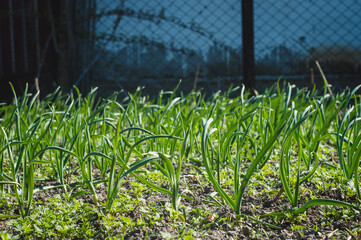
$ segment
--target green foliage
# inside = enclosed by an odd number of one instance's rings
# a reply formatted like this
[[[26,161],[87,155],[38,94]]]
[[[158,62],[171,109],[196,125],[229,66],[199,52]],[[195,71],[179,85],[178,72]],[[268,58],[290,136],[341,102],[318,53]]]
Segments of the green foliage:
[[[321,205],[348,208],[359,212],[358,201],[349,201],[354,195],[360,199],[359,172],[361,152],[360,97],[355,90],[334,95],[327,94],[326,87],[321,92],[298,89],[290,85],[283,89],[277,84],[262,95],[251,96],[242,88],[231,89],[225,93],[218,92],[207,98],[199,92],[177,96],[177,91],[161,92],[155,100],[142,96],[140,90],[119,101],[119,92],[105,99],[96,98],[96,88],[84,97],[75,88],[75,94],[63,95],[58,90],[39,102],[29,92],[20,98],[15,95],[13,104],[0,107],[0,191],[1,219],[7,219],[14,232],[25,238],[32,236],[40,238],[92,238],[122,236],[138,228],[147,229],[165,221],[180,229],[164,237],[192,238],[201,235],[189,229],[202,229],[203,233],[214,226],[236,224],[241,217],[279,230],[275,225],[261,221],[258,216],[242,213],[242,203],[245,197],[256,193],[264,196],[277,194],[277,182],[283,188],[285,200],[289,201],[290,207],[286,204],[282,211],[265,214],[260,217],[286,218],[298,216],[302,217],[309,208]],[[206,205],[212,204],[222,207],[228,206],[236,216],[234,221],[228,216],[222,216],[206,209],[194,209],[183,204],[200,202]],[[170,204],[144,201],[144,193],[165,196],[170,199]],[[338,188],[345,197],[331,198],[320,197],[318,193]],[[62,197],[49,197],[47,190],[62,192]],[[93,228],[94,221],[101,221],[101,227]],[[47,196],[46,204],[38,200],[40,196]],[[80,202],[84,198],[90,198],[91,204]],[[187,183],[190,178],[199,183],[195,185]],[[294,231],[303,231],[296,223]],[[130,212],[139,212],[137,216],[129,215]],[[228,97],[238,91],[234,98]],[[76,225],[79,229],[71,232]],[[10,237],[3,234],[2,238]]]

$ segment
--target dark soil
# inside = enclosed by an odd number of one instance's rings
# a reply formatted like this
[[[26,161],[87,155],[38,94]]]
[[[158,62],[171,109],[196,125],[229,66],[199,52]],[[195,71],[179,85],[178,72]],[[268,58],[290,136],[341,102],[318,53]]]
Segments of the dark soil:
[[[361,232],[359,231],[361,219],[358,213],[352,212],[348,217],[343,208],[322,206],[315,206],[309,209],[304,213],[297,216],[290,215],[283,218],[268,217],[260,220],[273,224],[282,228],[281,230],[276,230],[246,218],[237,219],[232,210],[225,205],[221,207],[210,203],[205,203],[207,195],[214,191],[211,185],[204,182],[200,185],[200,180],[189,173],[189,169],[184,168],[183,174],[191,177],[184,178],[188,183],[182,183],[182,192],[187,185],[196,196],[196,202],[182,198],[182,204],[180,212],[187,208],[196,209],[210,213],[208,218],[201,224],[197,225],[191,224],[194,215],[190,214],[188,219],[184,220],[183,225],[195,229],[194,238],[187,239],[356,239],[360,237]],[[170,196],[160,193],[146,190],[141,193],[142,203],[125,212],[113,212],[113,218],[128,217],[135,222],[142,217],[141,207],[152,202],[162,217],[157,223],[151,225],[135,226],[124,233],[115,228],[113,237],[124,237],[124,239],[149,239],[182,238],[177,227],[183,224],[176,223],[165,206],[170,205]],[[281,212],[291,208],[288,199],[282,195],[276,201],[274,196],[270,197],[262,192],[262,185],[257,185],[256,190],[259,194],[245,195],[242,205],[242,213],[251,216],[258,216],[269,213]],[[62,188],[55,188],[47,190],[36,192],[34,196],[34,202],[46,206],[50,198],[63,193]],[[319,192],[317,197],[327,198],[356,203],[357,199],[353,196],[346,199],[341,190],[334,189]],[[98,232],[94,239],[104,239],[109,236],[103,233],[104,223],[96,214],[93,220],[89,221],[91,228]],[[93,197],[89,194],[84,194],[77,197],[77,200],[90,206],[98,212],[104,211],[104,206],[93,204]],[[13,227],[7,224],[8,219],[0,219],[0,230],[14,235],[18,234]],[[106,184],[98,184],[97,189],[97,197],[100,202],[106,202]],[[8,209],[0,209],[0,214],[6,212],[19,213],[18,209],[12,207],[17,205],[13,198],[8,204]],[[134,187],[130,182],[135,181],[134,177],[128,177],[120,190],[126,192]],[[58,184],[54,182],[43,182],[42,186],[52,186]],[[305,191],[302,198],[309,197],[310,193]],[[138,197],[133,193],[129,193],[133,199]],[[84,220],[78,220],[79,229]],[[299,206],[306,203],[301,199]],[[278,193],[280,188],[272,189]],[[36,239],[29,236],[25,237],[29,239]],[[23,234],[20,238],[25,238]]]

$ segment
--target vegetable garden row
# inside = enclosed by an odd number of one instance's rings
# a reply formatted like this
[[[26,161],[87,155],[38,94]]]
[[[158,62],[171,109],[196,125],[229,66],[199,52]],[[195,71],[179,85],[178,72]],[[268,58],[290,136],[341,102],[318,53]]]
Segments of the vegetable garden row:
[[[0,196],[15,199],[13,207],[18,210],[0,210],[0,219],[26,218],[32,215],[34,195],[56,188],[70,199],[77,199],[84,195],[91,195],[93,206],[101,206],[104,214],[111,212],[126,182],[131,178],[157,193],[167,195],[171,206],[176,211],[183,211],[183,201],[196,202],[198,198],[194,192],[182,186],[184,177],[184,168],[188,168],[196,175],[203,176],[214,192],[203,197],[203,203],[221,207],[228,206],[236,217],[233,221],[243,219],[274,229],[282,229],[274,219],[302,214],[312,207],[328,205],[350,209],[358,215],[361,196],[359,181],[361,150],[361,96],[356,94],[358,88],[335,94],[329,93],[326,85],[320,90],[298,89],[290,84],[282,88],[279,83],[262,94],[250,95],[243,87],[230,89],[225,93],[217,92],[207,97],[198,91],[185,95],[174,90],[161,92],[154,100],[141,95],[141,90],[131,94],[117,93],[105,99],[96,98],[96,88],[84,97],[75,89],[73,93],[65,95],[58,90],[39,101],[37,94],[25,93],[22,97],[15,96],[12,104],[0,106]],[[270,164],[279,188],[274,190],[275,201],[280,197],[288,201],[282,211],[253,216],[242,212],[242,203],[253,183],[252,179]],[[321,168],[332,169],[339,174],[340,183],[348,188],[357,201],[351,201],[313,196],[304,198],[305,189],[310,188]],[[154,171],[162,173],[168,184],[159,184],[147,176]],[[106,196],[99,198],[99,186],[105,186]],[[230,181],[225,182],[222,175],[225,171]],[[330,153],[325,155],[324,145]]]

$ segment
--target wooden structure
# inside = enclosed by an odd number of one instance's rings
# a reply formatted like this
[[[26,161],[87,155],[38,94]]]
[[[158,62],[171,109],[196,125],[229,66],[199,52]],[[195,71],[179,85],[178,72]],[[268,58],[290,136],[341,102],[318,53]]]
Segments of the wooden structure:
[[[39,83],[42,96],[49,92],[53,91],[58,85],[62,86],[64,90],[68,90],[76,77],[86,65],[88,61],[84,54],[89,52],[89,41],[84,41],[84,28],[87,28],[88,34],[92,30],[94,19],[87,13],[91,13],[90,9],[95,9],[95,0],[82,0],[78,1],[60,0],[55,1],[49,0],[3,0],[0,5],[0,102],[9,102],[13,97],[9,82],[11,82],[18,94],[22,94],[27,83],[30,91],[35,91],[35,78],[39,77]],[[88,19],[84,16],[90,16]]]

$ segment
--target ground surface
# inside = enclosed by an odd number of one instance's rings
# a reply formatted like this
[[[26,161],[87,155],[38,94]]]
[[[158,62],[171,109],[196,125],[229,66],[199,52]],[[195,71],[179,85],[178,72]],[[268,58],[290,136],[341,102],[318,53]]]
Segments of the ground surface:
[[[334,96],[325,85],[321,92],[298,89],[290,85],[283,88],[276,86],[261,95],[247,93],[242,89],[231,89],[225,93],[218,92],[206,98],[200,91],[177,97],[177,90],[161,92],[157,98],[150,99],[138,91],[133,94],[114,95],[106,99],[98,99],[93,91],[84,97],[77,93],[66,95],[56,92],[40,101],[30,94],[14,99],[14,103],[0,108],[0,239],[361,239],[361,225],[359,180],[361,148],[361,96],[349,91]],[[241,204],[237,205],[237,195],[245,189]],[[179,203],[175,200],[178,193],[183,195]]]
[[[214,193],[212,186],[206,181],[205,177],[189,168],[185,167],[183,171],[182,191],[188,194],[193,194],[198,198],[196,202],[183,199],[179,212],[175,211],[171,208],[170,197],[148,189],[131,176],[123,185],[114,208],[111,212],[105,213],[103,205],[93,205],[91,195],[85,194],[70,200],[61,188],[52,189],[36,193],[34,199],[32,214],[24,219],[19,218],[11,220],[3,218],[0,222],[0,231],[6,232],[19,239],[60,239],[64,238],[79,239],[103,239],[108,238],[123,239],[358,239],[361,233],[360,228],[360,217],[358,212],[347,208],[320,206],[316,206],[297,216],[291,216],[280,218],[269,217],[261,220],[283,228],[279,231],[245,218],[237,219],[229,207],[207,203],[208,195]],[[266,173],[275,166],[271,165],[256,174],[253,180],[252,187],[244,198],[242,212],[251,216],[259,216],[263,214],[274,212],[281,212],[291,207],[288,201],[283,195],[278,199],[274,200],[279,192],[281,186],[276,177]],[[316,194],[320,197],[357,202],[354,195],[347,196],[347,190],[332,189],[328,183],[323,186],[317,186],[310,181],[304,191],[300,205],[312,194]],[[2,195],[1,200],[1,213],[13,214],[18,212],[13,198]],[[155,183],[166,186],[162,181],[163,176],[158,172],[147,172],[148,176],[153,179]],[[99,200],[104,202],[106,194],[104,185],[98,185],[97,190]],[[320,188],[318,192],[308,192],[313,188]],[[43,185],[55,185],[51,181]],[[331,171],[327,167],[322,170]],[[324,175],[321,170],[319,176]]]

